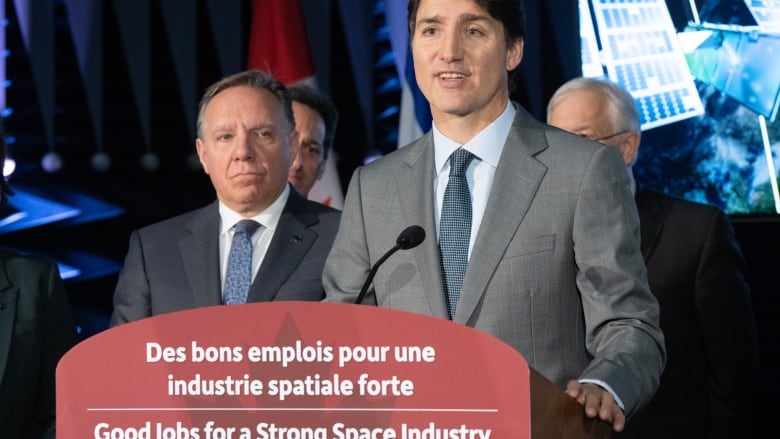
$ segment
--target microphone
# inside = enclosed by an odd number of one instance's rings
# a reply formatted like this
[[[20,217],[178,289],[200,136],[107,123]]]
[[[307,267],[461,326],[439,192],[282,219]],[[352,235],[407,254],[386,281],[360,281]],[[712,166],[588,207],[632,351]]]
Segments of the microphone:
[[[425,238],[425,231],[420,225],[412,225],[403,230],[396,239],[396,245],[383,255],[373,266],[354,304],[360,304],[364,298],[371,283],[380,265],[384,263],[389,257],[399,249],[404,250],[412,249],[422,243]]]

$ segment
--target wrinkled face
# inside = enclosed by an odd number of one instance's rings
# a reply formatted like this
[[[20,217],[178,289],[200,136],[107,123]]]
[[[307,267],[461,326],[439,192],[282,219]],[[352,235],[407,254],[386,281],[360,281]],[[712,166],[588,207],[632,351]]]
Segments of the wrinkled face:
[[[618,149],[623,157],[626,164],[630,165],[635,158],[639,142],[639,134],[621,130],[615,123],[611,116],[609,103],[605,97],[594,91],[584,90],[575,90],[568,92],[559,99],[555,106],[550,109],[548,116],[548,124],[581,136]]]
[[[507,48],[503,24],[491,16],[472,0],[422,0],[415,19],[415,29],[411,39],[416,79],[421,90],[429,102],[435,120],[448,116],[483,115],[491,121],[504,110],[508,96],[508,70],[514,69],[522,59],[523,43],[520,39]]]
[[[289,170],[288,180],[300,194],[306,197],[314,184],[322,175],[325,163],[323,155],[326,130],[325,124],[319,113],[309,106],[293,100],[293,108],[296,130],[298,134],[298,142],[293,162]]]
[[[200,137],[195,141],[198,154],[205,171],[209,176],[219,199],[230,208],[246,216],[252,216],[267,208],[281,193],[287,183],[287,173],[292,160],[291,142],[296,140],[289,123],[285,118],[282,105],[270,91],[256,89],[246,86],[227,88],[216,95],[206,107],[202,121]]]

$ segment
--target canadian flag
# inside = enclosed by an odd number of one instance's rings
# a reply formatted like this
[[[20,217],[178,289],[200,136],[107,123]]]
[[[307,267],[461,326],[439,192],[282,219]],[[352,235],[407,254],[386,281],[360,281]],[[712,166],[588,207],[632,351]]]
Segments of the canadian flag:
[[[255,0],[254,5],[247,61],[247,67],[268,72],[287,85],[304,82],[316,87],[316,79],[300,0]],[[308,198],[338,209],[343,209],[343,195],[336,165],[337,158],[335,151],[331,150],[328,156],[323,176],[315,183],[310,192]]]

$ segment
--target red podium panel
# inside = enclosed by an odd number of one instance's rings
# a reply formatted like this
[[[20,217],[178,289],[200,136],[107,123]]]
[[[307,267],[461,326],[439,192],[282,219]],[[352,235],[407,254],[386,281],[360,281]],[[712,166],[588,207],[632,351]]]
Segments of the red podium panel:
[[[288,439],[319,438],[338,439],[447,439],[530,438],[530,370],[522,356],[501,341],[482,332],[441,319],[375,307],[309,302],[273,302],[231,306],[208,307],[158,316],[113,328],[81,342],[63,357],[57,369],[57,434],[64,438],[227,439],[231,438]]]

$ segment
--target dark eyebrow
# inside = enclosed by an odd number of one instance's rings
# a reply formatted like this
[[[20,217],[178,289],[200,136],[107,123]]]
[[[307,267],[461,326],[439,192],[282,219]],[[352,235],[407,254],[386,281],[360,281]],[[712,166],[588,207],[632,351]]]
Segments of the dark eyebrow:
[[[250,130],[255,131],[267,129],[274,129],[275,125],[271,123],[260,122],[249,127]]]
[[[439,14],[435,16],[427,18],[422,18],[417,21],[417,26],[428,24],[436,24],[444,22],[442,18]]]
[[[463,22],[485,21],[488,21],[489,17],[483,15],[469,14],[465,14],[460,16],[460,21]]]
[[[459,22],[465,23],[483,21],[489,21],[489,17],[484,15],[470,14],[464,14],[457,18]],[[439,14],[434,16],[420,19],[416,22],[418,26],[428,24],[439,24],[445,21]]]

